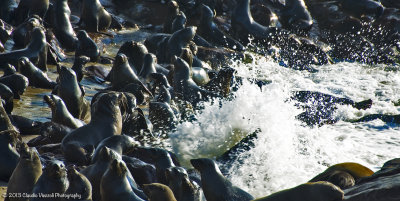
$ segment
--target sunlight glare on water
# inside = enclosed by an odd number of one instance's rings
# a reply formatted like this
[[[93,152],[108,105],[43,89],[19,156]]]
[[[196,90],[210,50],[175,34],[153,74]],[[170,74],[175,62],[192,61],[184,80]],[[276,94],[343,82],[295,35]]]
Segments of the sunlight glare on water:
[[[206,103],[204,109],[197,114],[197,121],[180,123],[176,132],[170,136],[173,150],[186,162],[192,158],[207,157],[214,158],[222,154],[227,148],[232,146],[243,138],[245,134],[253,132],[257,129],[261,130],[255,143],[255,148],[241,155],[242,163],[235,162],[230,169],[228,177],[236,185],[246,190],[256,197],[265,196],[277,191],[296,186],[309,180],[331,165],[344,162],[358,162],[376,171],[385,161],[398,157],[400,152],[400,138],[398,125],[389,125],[379,120],[365,123],[350,123],[342,120],[356,119],[372,113],[399,114],[399,109],[392,104],[400,98],[400,73],[396,71],[386,71],[384,66],[369,66],[356,63],[342,63],[317,67],[318,73],[312,73],[285,68],[264,58],[258,58],[254,63],[250,64],[239,63],[233,66],[237,69],[240,76],[255,76],[261,79],[272,80],[271,84],[264,86],[262,90],[256,85],[246,82],[234,93],[235,98],[230,101],[225,100],[218,104]],[[340,106],[334,116],[341,121],[335,124],[318,127],[306,127],[294,117],[303,111],[294,106],[294,101],[288,101],[291,91],[304,90],[317,91],[341,97],[346,97],[356,101],[360,101],[371,98],[374,102],[372,108],[365,110],[358,110],[348,106]]]

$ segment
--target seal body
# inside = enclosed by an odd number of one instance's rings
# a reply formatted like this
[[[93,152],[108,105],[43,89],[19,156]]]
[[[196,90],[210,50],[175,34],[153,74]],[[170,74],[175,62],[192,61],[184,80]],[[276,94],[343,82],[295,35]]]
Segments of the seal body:
[[[263,198],[256,199],[255,201],[297,201],[300,197],[302,200],[313,201],[335,201],[343,199],[343,191],[336,186],[328,182],[324,182],[320,181],[321,182],[311,182],[304,184],[300,185],[296,187],[278,192]]]
[[[196,184],[190,180],[187,172],[184,168],[180,167],[171,167],[166,170],[166,176],[168,183],[168,185],[173,192],[177,200],[182,201],[200,201],[201,199],[201,194],[200,187]]]
[[[29,85],[32,86],[39,88],[49,89],[53,89],[57,84],[57,83],[48,78],[47,74],[35,66],[33,64],[27,57],[21,57],[19,60],[19,71],[28,78],[29,82]]]
[[[128,170],[125,164],[121,161],[113,160],[108,169],[104,174],[101,180],[100,188],[101,196],[101,201],[123,201],[127,200],[134,201],[144,201],[133,192],[129,183],[126,177]]]
[[[92,152],[97,145],[104,139],[111,136],[121,134],[122,126],[122,118],[121,109],[123,101],[123,97],[121,93],[115,92],[109,92],[111,93],[100,94],[92,105],[92,119],[88,124],[81,127],[68,134],[62,141],[62,148],[67,160],[77,162],[82,164],[86,164],[90,162]]]
[[[68,0],[57,0],[54,4],[54,22],[53,20],[54,33],[56,37],[63,47],[67,49],[68,50],[74,50],[77,39],[75,36],[75,33],[72,27],[70,20],[71,11],[68,5]]]
[[[67,195],[72,195],[76,194],[80,195],[80,199],[78,200],[92,200],[92,187],[90,181],[82,174],[77,171],[74,166],[72,166],[68,168],[67,176],[69,181],[69,186],[65,193]]]
[[[13,74],[1,77],[0,78],[0,82],[8,87],[12,90],[15,99],[20,99],[20,95],[22,95],[25,91],[28,86],[29,83],[28,78],[20,74]]]
[[[200,172],[201,176],[202,187],[204,192],[205,198],[209,201],[228,201],[232,200],[239,201],[249,201],[255,199],[250,194],[239,188],[235,186],[228,180],[222,175],[218,167],[213,160],[205,158],[199,159],[193,159],[189,162]]]
[[[73,117],[69,112],[65,104],[61,98],[56,95],[45,95],[44,98],[45,102],[48,104],[51,109],[52,113],[52,122],[58,123],[66,126],[73,129],[81,127],[82,126],[86,124],[80,120]]]
[[[100,56],[100,51],[97,45],[89,36],[86,31],[82,30],[80,30],[77,35],[78,39],[77,46],[75,52],[75,57],[86,56],[90,58],[90,61],[94,62],[98,60]]]
[[[43,32],[42,28],[34,28],[31,34],[31,40],[27,47],[23,49],[16,50],[9,52],[1,54],[0,55],[0,65],[3,65],[9,63],[17,67],[18,61],[21,57],[26,57],[28,58],[43,71],[47,71],[47,44],[44,32]]]
[[[22,194],[24,193],[31,194],[32,191],[35,184],[41,175],[42,173],[42,166],[38,154],[34,148],[29,148],[25,143],[19,149],[20,159],[17,166],[13,172],[7,186],[7,194],[18,193]],[[24,197],[18,198],[16,197],[12,198],[8,198],[9,201],[26,201],[29,199]]]
[[[53,160],[48,163],[44,169],[42,174],[35,185],[34,186],[32,193],[38,194],[40,193],[49,195],[53,195],[55,193],[63,194],[68,189],[69,183],[67,176],[67,173],[64,165],[62,161]],[[35,198],[31,198],[31,201],[39,201],[46,200],[49,198],[33,197]],[[51,199],[56,201],[60,201],[63,199],[59,197],[55,197]]]
[[[149,199],[149,201],[162,201],[160,200],[167,201],[177,201],[171,189],[167,186],[163,184],[157,183],[153,183],[151,184],[144,184],[144,191]]]
[[[103,31],[110,27],[112,19],[110,14],[106,11],[100,3],[99,0],[83,0],[81,16],[81,20],[85,25],[86,30],[90,32],[96,32]]]
[[[115,151],[122,156],[122,154],[131,151],[134,147],[138,146],[138,143],[131,137],[124,135],[115,135],[107,138],[101,141],[97,147],[93,155],[92,162],[93,164],[98,158],[98,154],[102,147],[107,147]]]
[[[83,120],[87,120],[90,119],[90,108],[89,103],[84,97],[84,92],[82,87],[78,84],[75,72],[69,68],[63,66],[59,71],[59,75],[60,81],[58,85],[55,89],[56,93],[65,103],[69,112],[71,113],[73,117]]]

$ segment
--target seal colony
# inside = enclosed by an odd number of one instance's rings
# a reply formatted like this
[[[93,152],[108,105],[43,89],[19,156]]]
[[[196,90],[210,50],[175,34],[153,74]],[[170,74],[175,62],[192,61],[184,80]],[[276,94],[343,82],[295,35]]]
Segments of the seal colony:
[[[270,0],[249,2],[251,0],[213,1],[180,0],[167,2],[114,0],[106,8],[97,0],[68,1],[64,0],[20,0],[18,4],[12,0],[4,0],[0,4],[0,68],[3,72],[0,82],[0,180],[9,183],[5,200],[64,200],[64,197],[39,197],[34,195],[53,195],[78,194],[81,200],[108,201],[118,200],[181,201],[248,201],[252,200],[289,201],[306,200],[311,201],[366,200],[377,201],[400,200],[398,179],[400,166],[397,159],[389,161],[377,173],[360,164],[347,162],[334,165],[304,184],[257,199],[230,181],[219,169],[229,166],[234,155],[251,148],[251,141],[257,138],[257,133],[245,139],[222,155],[231,159],[215,161],[207,158],[195,158],[190,161],[194,168],[182,167],[178,157],[158,144],[181,122],[195,119],[194,113],[201,109],[203,101],[229,99],[231,92],[239,88],[245,77],[236,76],[235,71],[230,65],[232,61],[247,61],[249,52],[267,57],[280,63],[283,67],[316,72],[318,66],[343,61],[354,61],[369,64],[397,64],[399,60],[400,20],[399,4],[394,1],[352,0],[327,1],[301,0],[276,1]],[[309,126],[319,126],[336,122],[332,117],[337,105],[348,105],[360,110],[368,109],[373,104],[371,99],[358,101],[313,91],[294,91],[290,100],[305,111],[296,117]],[[51,122],[40,122],[12,114],[14,99],[19,99],[28,87],[48,89],[47,94],[40,94],[52,110]],[[121,28],[132,26],[131,19],[141,24],[152,21],[153,25],[141,29],[151,33],[144,41],[128,41],[121,46],[114,58],[106,58],[93,38],[117,36]],[[80,82],[84,80],[109,86],[89,98]],[[351,122],[367,121],[379,118],[391,123],[400,123],[397,115],[373,114]],[[48,65],[56,65],[58,77],[55,81],[47,76]],[[102,64],[113,63],[110,71],[95,65],[84,68],[89,61]],[[40,135],[25,144],[20,137],[26,133]],[[252,78],[252,83],[261,87],[269,83]],[[73,68],[63,66],[74,55]],[[14,48],[7,47],[7,41],[14,41]],[[317,100],[313,104],[301,105],[311,100]],[[123,12],[123,18],[114,15]],[[26,197],[16,197],[20,193]],[[159,16],[149,15],[148,11]]]

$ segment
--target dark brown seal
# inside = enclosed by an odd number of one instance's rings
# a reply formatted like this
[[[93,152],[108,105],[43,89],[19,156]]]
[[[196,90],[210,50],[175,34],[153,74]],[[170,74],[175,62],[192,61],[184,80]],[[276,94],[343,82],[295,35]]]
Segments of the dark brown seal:
[[[107,93],[103,93],[97,96],[91,107],[92,118],[88,124],[81,127],[68,134],[62,141],[62,147],[66,160],[73,162],[77,162],[81,164],[86,164],[90,162],[94,148],[104,139],[111,136],[121,134],[122,126],[122,114],[121,110],[126,106],[126,99],[122,93],[114,92],[109,92]]]
[[[90,32],[96,32],[103,31],[110,27],[112,19],[111,15],[105,10],[99,1],[100,0],[83,0],[82,5],[82,9],[80,22],[83,22],[85,26],[83,27]]]
[[[126,178],[129,171],[128,170],[124,162],[114,159],[107,170],[102,177],[100,187],[101,201],[124,201],[128,200],[133,201],[144,201],[132,190],[131,186]]]
[[[29,85],[34,87],[48,89],[52,89],[58,84],[49,78],[48,77],[46,73],[45,73],[34,65],[27,57],[21,57],[19,60],[19,72],[23,75],[27,77],[29,81]]]
[[[30,148],[24,143],[19,146],[20,159],[8,183],[7,194],[11,194],[15,193],[24,194],[22,193],[30,194],[32,191],[35,184],[41,175],[42,173],[42,166],[37,152],[35,148]],[[26,201],[29,199],[26,197],[8,197],[4,200],[13,201]]]
[[[214,161],[210,159],[204,158],[199,159],[194,159],[190,160],[191,164],[200,172],[201,176],[202,188],[204,192],[205,198],[209,201],[233,200],[240,201],[247,201],[254,200],[253,196],[241,189],[235,186],[226,178],[222,175],[218,167]]]
[[[59,70],[59,83],[54,91],[65,103],[69,112],[71,113],[73,117],[86,121],[90,118],[90,108],[89,103],[84,97],[84,91],[82,87],[78,84],[75,72],[69,68],[62,66]]]
[[[47,44],[44,32],[41,28],[34,28],[31,34],[31,40],[27,47],[23,49],[16,50],[9,52],[1,54],[0,55],[0,65],[5,65],[3,64],[9,63],[17,67],[18,61],[21,57],[25,57],[29,58],[32,62],[42,70],[45,71],[47,70]]]
[[[65,166],[63,162],[56,160],[51,160],[46,166],[43,170],[42,174],[33,188],[32,193],[37,194],[42,193],[40,194],[54,195],[55,193],[62,194],[68,189],[69,183]],[[49,200],[40,196],[31,198],[31,201],[38,201]],[[55,196],[49,199],[56,201],[60,201],[63,199],[59,196]]]
[[[149,201],[177,201],[171,189],[167,186],[163,184],[157,183],[154,183],[150,184],[145,184],[143,188],[144,190],[144,191],[149,199]]]
[[[71,11],[68,5],[68,0],[58,0],[56,1],[55,1],[53,9],[54,9],[54,13],[53,26],[54,33],[57,39],[63,47],[70,51],[75,49],[75,47],[77,40],[76,36],[71,24],[70,19]]]
[[[70,128],[75,129],[85,125],[85,123],[80,120],[73,117],[69,112],[64,102],[61,98],[56,95],[46,95],[43,97],[44,101],[48,104],[52,112],[52,122],[58,123],[66,126]]]

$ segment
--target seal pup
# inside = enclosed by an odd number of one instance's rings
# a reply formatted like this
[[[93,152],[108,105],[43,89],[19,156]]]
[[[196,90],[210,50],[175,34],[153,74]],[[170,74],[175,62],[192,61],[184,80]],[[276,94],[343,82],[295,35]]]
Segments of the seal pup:
[[[191,159],[190,161],[193,167],[199,171],[201,175],[201,179],[202,187],[205,197],[207,201],[227,201],[231,200],[240,201],[247,201],[254,200],[253,196],[241,189],[235,186],[228,180],[222,175],[218,167],[214,161],[210,159],[204,158],[198,159]]]
[[[58,84],[49,78],[48,77],[46,73],[45,73],[34,65],[27,57],[22,57],[19,59],[18,66],[19,72],[23,75],[27,77],[29,81],[29,85],[34,87],[46,89],[52,89]]]
[[[82,174],[77,171],[74,165],[72,165],[67,168],[67,177],[69,182],[69,186],[65,193],[67,195],[74,195],[76,194],[80,196],[76,198],[78,199],[72,199],[75,200],[92,200],[92,187],[90,181]],[[72,200],[70,199],[65,199],[68,200]]]
[[[110,27],[112,21],[112,17],[111,16],[104,8],[101,4],[99,0],[83,0],[82,5],[81,17],[79,23],[78,22],[79,25],[83,22],[85,26],[84,26],[87,31],[91,32],[95,32],[104,31]]]
[[[86,124],[82,121],[73,117],[69,112],[64,102],[61,98],[56,95],[45,95],[43,98],[44,100],[49,106],[52,112],[52,122],[58,123],[66,126],[70,128],[75,129],[85,125]]]
[[[171,167],[166,170],[166,178],[168,182],[168,185],[173,192],[177,200],[182,201],[200,201],[202,197],[201,198],[201,194],[200,187],[195,183],[190,180],[187,172],[184,168],[180,167]]]
[[[22,193],[30,194],[32,191],[35,184],[41,175],[42,173],[42,165],[37,152],[35,148],[29,148],[25,143],[19,144],[18,150],[20,157],[19,161],[11,176],[7,186],[7,194],[17,193],[24,194]],[[4,201],[27,201],[28,198],[7,197]]]
[[[17,67],[18,61],[21,57],[26,57],[28,58],[37,66],[43,71],[47,71],[47,44],[44,32],[42,28],[34,28],[32,31],[31,36],[31,40],[29,44],[28,44],[26,48],[20,49],[5,53],[0,54],[0,65],[5,65],[3,64],[9,63]]]
[[[293,188],[277,192],[265,197],[256,199],[253,201],[296,201],[300,199],[310,201],[332,201],[343,200],[344,194],[342,190],[338,187],[328,182],[322,181],[317,182],[311,182],[303,184]]]
[[[14,105],[13,102],[14,95],[11,89],[7,86],[1,83],[0,84],[0,95],[3,107],[5,110],[7,114],[11,114]]]
[[[91,62],[95,62],[99,59],[100,55],[100,50],[97,45],[89,36],[85,30],[79,30],[77,34],[78,41],[77,41],[75,53],[75,57],[84,56],[85,56],[89,57]]]
[[[134,201],[145,201],[135,194],[131,187],[127,178],[128,170],[124,162],[114,159],[109,166],[109,167],[102,177],[100,185],[101,201],[127,201],[125,200]]]
[[[124,135],[115,135],[104,139],[97,146],[92,158],[92,163],[94,163],[98,160],[98,156],[99,152],[102,148],[103,147],[107,147],[113,150],[122,156],[124,152],[125,153],[129,152],[139,145],[132,137]]]
[[[92,104],[91,109],[92,116],[91,120],[88,124],[76,129],[63,138],[62,143],[62,149],[65,156],[66,160],[73,162],[77,162],[80,164],[88,164],[91,160],[94,149],[102,140],[108,137],[121,134],[122,126],[122,108],[126,103],[126,99],[120,92],[109,92],[107,93],[103,93],[99,95]]]
[[[203,37],[208,41],[224,47],[239,51],[243,51],[244,49],[243,45],[239,42],[234,39],[227,34],[221,31],[213,21],[213,20],[215,16],[213,11],[207,6],[203,4],[201,6],[201,17],[197,32],[197,33]]]
[[[0,83],[1,83],[7,86],[12,90],[14,97],[14,99],[20,99],[20,95],[22,95],[25,91],[29,84],[28,78],[20,74],[12,74],[6,76],[0,77]]]
[[[163,184],[157,183],[153,183],[151,184],[144,184],[143,187],[145,193],[149,199],[149,201],[177,201],[171,189],[167,186]]]
[[[80,86],[77,80],[75,72],[71,69],[64,66],[58,68],[59,74],[59,83],[52,92],[59,96],[65,103],[69,112],[70,112],[72,116],[81,120],[86,121],[90,118],[90,106],[88,101],[84,97],[84,90],[82,86]]]
[[[63,162],[56,160],[51,160],[46,165],[43,170],[42,174],[36,183],[33,188],[32,193],[39,194],[54,195],[54,193],[63,194],[69,188],[69,183],[65,166]],[[47,200],[50,198],[38,197],[33,197],[29,200],[34,201],[40,201]],[[56,201],[61,201],[63,198],[55,196],[50,199]]]
[[[53,27],[54,33],[57,39],[63,47],[67,49],[67,51],[71,51],[75,50],[75,46],[77,42],[77,39],[74,31],[71,24],[70,19],[71,11],[68,5],[68,0],[56,0],[53,7],[54,11]]]

